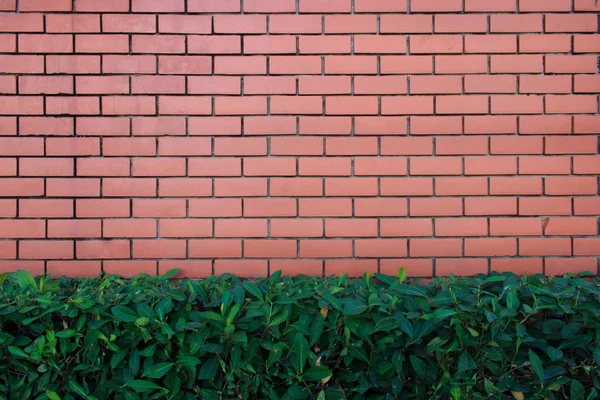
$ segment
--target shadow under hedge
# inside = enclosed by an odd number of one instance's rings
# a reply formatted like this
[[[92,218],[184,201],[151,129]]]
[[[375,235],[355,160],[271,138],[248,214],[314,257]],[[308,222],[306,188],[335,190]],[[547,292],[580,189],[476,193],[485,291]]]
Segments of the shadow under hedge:
[[[363,279],[283,277],[278,272],[267,278],[246,282],[228,274],[197,281],[168,279],[176,274],[175,270],[163,277],[140,276],[126,281],[115,276],[84,279],[33,277],[23,271],[0,276],[0,399],[346,399],[595,399],[600,388],[600,280],[583,276],[545,277],[541,276],[523,277],[510,274],[461,278],[438,278],[426,284],[415,281],[407,284],[404,270],[400,269],[397,277],[364,275]]]

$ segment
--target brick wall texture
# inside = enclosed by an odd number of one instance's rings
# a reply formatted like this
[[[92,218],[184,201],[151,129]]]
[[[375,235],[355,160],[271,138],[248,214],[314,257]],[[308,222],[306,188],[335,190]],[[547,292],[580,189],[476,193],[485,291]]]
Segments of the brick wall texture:
[[[394,273],[403,265],[412,276],[467,275],[491,270],[555,274],[597,269],[600,246],[598,234],[600,154],[599,2],[589,0],[0,0],[0,272],[24,267],[34,273],[75,275],[161,273],[176,267],[190,278],[229,272],[248,277],[273,273],[320,275],[372,272]]]

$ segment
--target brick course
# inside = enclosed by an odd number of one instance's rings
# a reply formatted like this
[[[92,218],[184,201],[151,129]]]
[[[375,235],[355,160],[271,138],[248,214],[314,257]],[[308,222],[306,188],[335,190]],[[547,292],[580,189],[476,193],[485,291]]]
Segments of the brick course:
[[[230,272],[245,276],[265,275],[281,268],[287,274],[393,273],[403,265],[412,276],[467,275],[491,270],[556,274],[598,268],[600,196],[600,118],[598,93],[600,89],[600,5],[590,0],[7,0],[0,5],[0,272],[23,268],[32,272],[86,276],[105,272],[129,276],[142,272],[155,275],[177,267],[189,278]]]

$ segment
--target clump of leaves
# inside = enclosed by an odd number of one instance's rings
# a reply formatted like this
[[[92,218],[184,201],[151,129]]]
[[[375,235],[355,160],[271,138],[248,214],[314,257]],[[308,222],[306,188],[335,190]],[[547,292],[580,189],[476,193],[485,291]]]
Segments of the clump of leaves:
[[[600,281],[579,276],[548,278],[542,276],[522,277],[511,274],[457,278],[439,278],[430,283],[406,282],[403,269],[397,277],[364,275],[363,279],[284,277],[278,272],[268,278],[245,282],[229,274],[199,281],[171,280],[176,270],[163,277],[140,276],[127,281],[115,276],[79,280],[63,278],[33,277],[23,271],[0,276],[0,399],[273,399],[595,399],[600,389]]]

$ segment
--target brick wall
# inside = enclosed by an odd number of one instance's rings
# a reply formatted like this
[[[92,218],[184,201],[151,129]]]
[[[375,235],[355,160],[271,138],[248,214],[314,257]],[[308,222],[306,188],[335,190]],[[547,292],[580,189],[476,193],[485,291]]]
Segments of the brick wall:
[[[191,277],[230,272],[245,276],[265,275],[281,268],[287,274],[393,273],[402,265],[413,275],[473,274],[490,270],[556,274],[568,271],[597,270],[600,253],[598,184],[600,119],[598,104],[599,3],[591,0],[203,0],[0,0],[0,272],[24,267],[35,273],[76,275],[162,273],[176,266]]]

